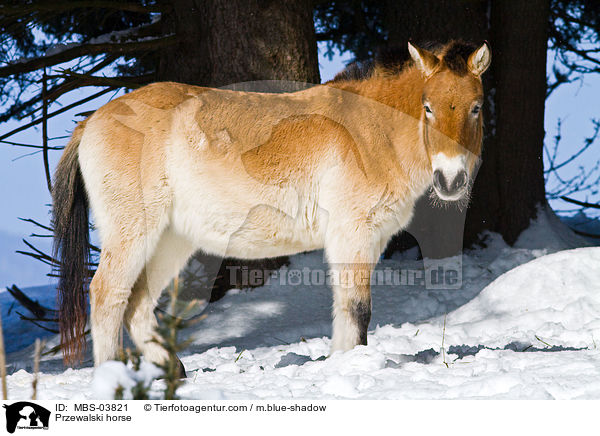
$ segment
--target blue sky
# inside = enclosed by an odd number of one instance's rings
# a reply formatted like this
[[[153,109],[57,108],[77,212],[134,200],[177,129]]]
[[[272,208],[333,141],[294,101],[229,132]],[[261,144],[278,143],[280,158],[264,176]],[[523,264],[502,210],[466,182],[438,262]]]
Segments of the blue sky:
[[[50,201],[44,178],[41,153],[25,156],[33,150],[0,144],[0,187],[2,208],[0,208],[0,231],[20,235],[27,235],[35,230],[30,224],[19,221],[18,217],[32,218],[46,224],[49,218],[47,205]],[[600,76],[587,76],[583,81],[561,86],[546,102],[546,138],[551,141],[556,131],[556,123],[559,118],[563,119],[562,133],[564,145],[561,150],[562,156],[566,157],[579,148],[586,137],[592,133],[591,118],[600,118],[599,108],[600,94]],[[114,95],[108,94],[104,96],[59,116],[49,122],[50,137],[63,136],[74,127],[75,114],[100,107]],[[324,50],[320,50],[319,60],[322,81],[330,79],[351,59],[350,55],[336,56],[330,61],[323,56]],[[18,142],[40,144],[41,130],[32,128],[8,139]],[[600,158],[600,140],[580,158],[579,162],[584,165],[589,165]],[[95,92],[95,88],[85,88],[67,95],[61,102],[64,105]],[[0,135],[20,125],[18,121],[11,121],[0,126]],[[60,156],[60,152],[51,152],[50,157],[53,168]],[[52,145],[64,145],[66,138],[52,141]]]

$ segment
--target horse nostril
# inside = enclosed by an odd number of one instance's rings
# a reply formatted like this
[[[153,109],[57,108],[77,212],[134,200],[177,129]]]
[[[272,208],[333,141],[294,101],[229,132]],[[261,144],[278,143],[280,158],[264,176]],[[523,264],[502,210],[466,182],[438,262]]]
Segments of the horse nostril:
[[[466,185],[467,181],[467,176],[465,171],[463,170],[458,173],[454,180],[452,184],[451,191],[455,192],[460,190],[461,189]]]
[[[447,179],[442,170],[435,170],[433,176],[433,183],[436,190],[444,195],[452,196],[458,194],[464,189],[468,182],[467,174],[465,170],[461,170],[457,172],[456,176],[450,179]]]
[[[443,174],[441,170],[435,170],[433,176],[434,180],[434,184],[439,190],[443,191],[447,191],[447,184],[446,179]]]

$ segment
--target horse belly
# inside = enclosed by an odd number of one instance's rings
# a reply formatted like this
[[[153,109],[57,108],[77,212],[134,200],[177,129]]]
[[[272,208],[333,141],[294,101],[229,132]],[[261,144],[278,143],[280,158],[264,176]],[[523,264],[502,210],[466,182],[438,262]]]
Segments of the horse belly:
[[[263,196],[257,195],[256,191],[232,186],[229,195],[224,195],[223,188],[225,181],[220,184],[213,179],[210,183],[206,180],[195,182],[193,186],[203,186],[193,195],[189,195],[189,190],[184,190],[180,193],[175,193],[172,211],[171,224],[175,231],[186,236],[197,248],[214,255],[247,259],[257,259],[287,255],[320,248],[324,245],[319,216],[307,222],[307,208],[298,206],[298,197],[295,191],[286,193],[263,190]]]

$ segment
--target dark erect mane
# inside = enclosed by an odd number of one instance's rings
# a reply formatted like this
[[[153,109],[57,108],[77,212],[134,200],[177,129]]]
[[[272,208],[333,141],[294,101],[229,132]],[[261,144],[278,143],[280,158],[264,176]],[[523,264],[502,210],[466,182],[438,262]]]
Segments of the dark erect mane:
[[[354,61],[348,64],[345,69],[338,73],[329,83],[334,83],[351,80],[360,80],[370,78],[376,70],[389,74],[397,74],[405,67],[412,64],[412,60],[409,55],[407,47],[392,46],[379,49],[373,59],[362,61]],[[467,61],[470,54],[477,48],[474,44],[460,40],[452,40],[446,44],[442,44],[434,42],[428,42],[417,45],[434,53],[441,58],[448,69],[461,76],[467,73]]]
[[[462,76],[468,73],[467,62],[469,55],[477,48],[475,45],[460,40],[452,41],[444,46],[438,55],[442,55],[442,59],[448,69],[461,76]]]

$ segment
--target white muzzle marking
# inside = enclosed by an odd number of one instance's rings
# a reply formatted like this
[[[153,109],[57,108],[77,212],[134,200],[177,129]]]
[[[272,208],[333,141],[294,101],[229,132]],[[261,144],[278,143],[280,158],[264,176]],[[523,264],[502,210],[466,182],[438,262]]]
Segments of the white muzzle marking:
[[[443,153],[438,153],[432,157],[432,166],[434,177],[434,188],[439,197],[444,200],[453,201],[460,199],[464,194],[468,183],[468,172],[465,155],[458,155],[449,157]]]

